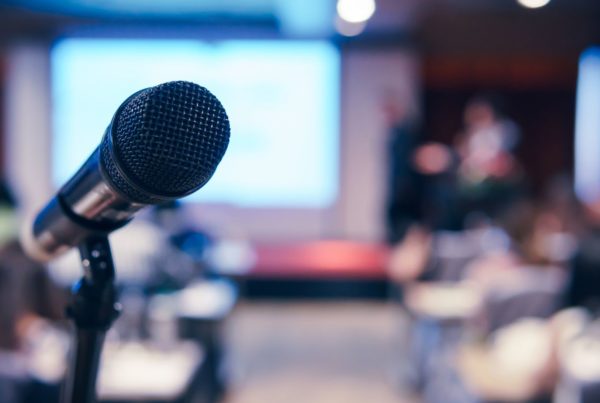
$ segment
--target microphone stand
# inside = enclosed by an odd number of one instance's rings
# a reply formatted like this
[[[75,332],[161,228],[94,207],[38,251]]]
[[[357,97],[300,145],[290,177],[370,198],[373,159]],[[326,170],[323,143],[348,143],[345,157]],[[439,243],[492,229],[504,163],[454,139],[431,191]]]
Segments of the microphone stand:
[[[67,309],[67,314],[74,323],[76,331],[76,342],[74,354],[62,392],[61,403],[96,403],[96,381],[100,356],[105,334],[119,314],[121,307],[117,300],[117,295],[114,283],[115,273],[110,247],[107,235],[102,234],[89,236],[79,246],[84,275],[72,288],[73,299]]]

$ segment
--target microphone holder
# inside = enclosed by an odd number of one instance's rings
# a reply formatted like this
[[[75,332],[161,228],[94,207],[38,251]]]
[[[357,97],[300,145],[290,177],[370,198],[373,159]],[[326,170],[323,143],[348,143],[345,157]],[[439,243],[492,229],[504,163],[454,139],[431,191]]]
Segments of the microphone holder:
[[[107,234],[89,236],[79,246],[84,275],[73,287],[72,292],[73,298],[67,309],[67,314],[74,323],[76,336],[74,354],[62,393],[61,403],[96,403],[96,382],[100,356],[105,335],[107,331],[120,313],[121,307],[117,300],[117,295],[114,282],[115,272]]]

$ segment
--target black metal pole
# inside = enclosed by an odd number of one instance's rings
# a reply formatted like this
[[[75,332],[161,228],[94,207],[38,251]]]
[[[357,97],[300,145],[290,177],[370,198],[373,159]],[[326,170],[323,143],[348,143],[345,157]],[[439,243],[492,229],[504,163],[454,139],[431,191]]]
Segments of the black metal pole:
[[[61,403],[92,403],[96,402],[95,388],[99,361],[105,334],[120,312],[120,307],[116,300],[116,292],[114,283],[115,271],[107,235],[95,235],[88,238],[79,246],[84,274],[78,283],[73,287],[73,299],[67,310],[68,315],[74,323],[76,328],[76,344],[73,358],[62,393]]]

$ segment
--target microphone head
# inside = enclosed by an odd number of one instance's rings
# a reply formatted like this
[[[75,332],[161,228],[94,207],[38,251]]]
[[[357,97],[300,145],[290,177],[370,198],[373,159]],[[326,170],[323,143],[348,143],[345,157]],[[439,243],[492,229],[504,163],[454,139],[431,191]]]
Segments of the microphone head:
[[[230,133],[229,121],[226,112],[217,98],[205,88],[190,82],[176,81],[166,83],[140,91],[129,98],[120,106],[100,146],[100,162],[108,180],[124,195],[132,201],[148,204],[158,203],[188,195],[202,187],[211,177],[227,149]]]

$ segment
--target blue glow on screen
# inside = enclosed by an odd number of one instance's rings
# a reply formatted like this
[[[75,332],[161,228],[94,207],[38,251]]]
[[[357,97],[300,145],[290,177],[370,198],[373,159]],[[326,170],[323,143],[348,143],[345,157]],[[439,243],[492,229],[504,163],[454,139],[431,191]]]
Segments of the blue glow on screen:
[[[333,45],[323,41],[227,41],[209,43],[191,40],[127,40],[70,38],[58,42],[52,49],[53,143],[53,178],[57,186],[64,183],[94,150],[118,106],[135,91],[167,81],[188,80],[206,87],[220,99],[227,111],[231,124],[231,140],[227,153],[210,182],[188,200],[231,204],[246,207],[324,207],[332,204],[337,197],[338,183],[339,89],[339,53]]]
[[[578,196],[582,201],[591,203],[600,200],[600,48],[593,48],[586,51],[580,59],[577,89],[575,135],[575,189]]]

